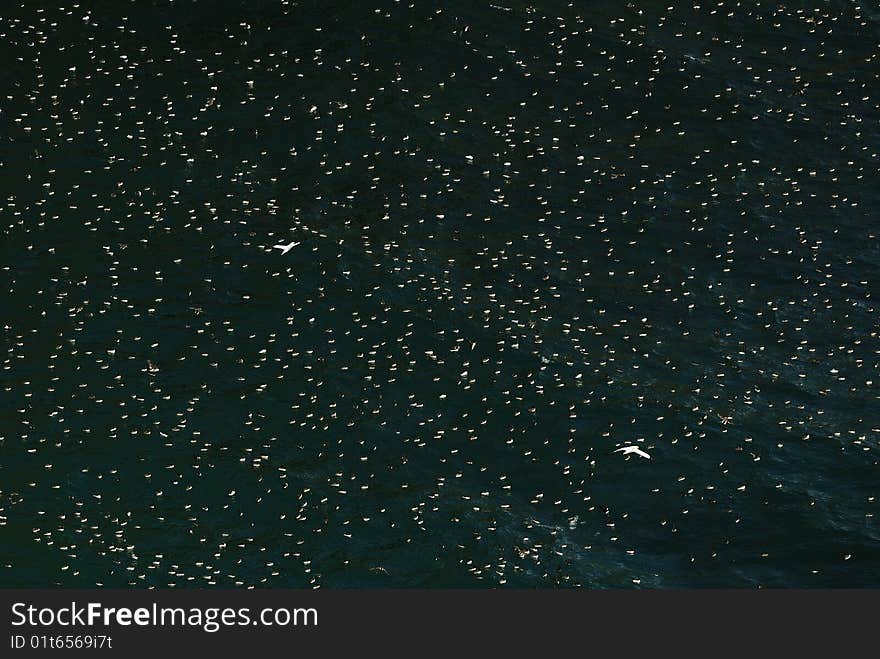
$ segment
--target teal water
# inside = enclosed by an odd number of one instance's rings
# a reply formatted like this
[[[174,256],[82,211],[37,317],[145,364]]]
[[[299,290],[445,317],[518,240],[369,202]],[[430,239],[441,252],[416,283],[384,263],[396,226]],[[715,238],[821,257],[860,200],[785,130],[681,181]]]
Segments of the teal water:
[[[0,11],[0,279],[3,349],[0,376],[0,586],[11,586],[778,587],[880,586],[878,338],[880,106],[880,11],[851,2],[645,3],[591,2],[79,2],[6,4]],[[636,445],[651,458],[615,451]]]

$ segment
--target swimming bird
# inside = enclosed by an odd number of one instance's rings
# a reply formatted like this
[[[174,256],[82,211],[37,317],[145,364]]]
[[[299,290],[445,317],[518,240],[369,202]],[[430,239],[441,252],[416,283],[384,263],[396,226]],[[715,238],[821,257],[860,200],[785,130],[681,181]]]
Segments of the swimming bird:
[[[636,446],[627,446],[616,449],[614,452],[621,452],[626,455],[634,454],[646,459],[651,459],[651,455]]]
[[[294,247],[300,244],[300,242],[292,241],[286,245],[282,244],[275,245],[273,248],[282,250],[282,255],[287,253]]]

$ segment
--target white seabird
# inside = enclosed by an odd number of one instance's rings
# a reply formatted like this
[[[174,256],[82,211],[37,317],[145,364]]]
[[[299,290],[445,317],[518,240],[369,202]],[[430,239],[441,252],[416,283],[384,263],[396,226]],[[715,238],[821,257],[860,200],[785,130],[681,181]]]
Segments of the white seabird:
[[[614,452],[621,452],[626,455],[634,454],[646,459],[651,459],[651,455],[636,446],[627,446],[616,449]]]
[[[294,241],[292,241],[286,245],[282,244],[274,245],[273,248],[282,250],[282,255],[287,253],[294,247],[301,243]]]

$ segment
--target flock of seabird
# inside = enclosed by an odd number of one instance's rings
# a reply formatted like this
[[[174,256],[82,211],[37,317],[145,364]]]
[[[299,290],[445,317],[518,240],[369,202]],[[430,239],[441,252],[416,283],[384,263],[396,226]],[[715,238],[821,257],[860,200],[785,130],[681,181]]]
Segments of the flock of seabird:
[[[575,3],[425,3],[392,0],[341,5],[282,1],[261,3],[112,3],[98,12],[87,3],[9,4],[0,13],[0,35],[6,54],[0,117],[0,281],[4,350],[0,364],[0,584],[90,586],[491,586],[865,585],[880,559],[877,472],[880,342],[877,321],[880,96],[877,12],[851,2]]]

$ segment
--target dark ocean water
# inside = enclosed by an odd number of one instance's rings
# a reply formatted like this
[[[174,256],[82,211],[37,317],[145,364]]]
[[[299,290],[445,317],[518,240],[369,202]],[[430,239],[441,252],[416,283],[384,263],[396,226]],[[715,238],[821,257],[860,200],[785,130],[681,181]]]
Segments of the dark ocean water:
[[[424,586],[757,587],[880,586],[880,342],[876,288],[880,282],[880,8],[860,2],[384,2],[6,2],[0,10],[0,329],[0,586]],[[651,458],[614,451],[635,445]]]

